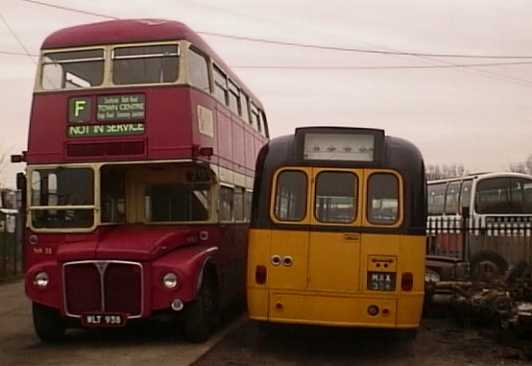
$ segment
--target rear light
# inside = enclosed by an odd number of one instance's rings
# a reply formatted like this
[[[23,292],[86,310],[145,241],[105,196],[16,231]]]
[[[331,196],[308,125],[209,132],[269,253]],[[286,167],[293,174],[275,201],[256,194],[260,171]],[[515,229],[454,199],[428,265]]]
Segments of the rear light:
[[[401,289],[404,291],[411,291],[413,287],[413,274],[409,272],[405,272],[407,273],[403,273],[401,279]]]
[[[378,315],[379,311],[379,307],[375,305],[370,305],[367,310],[369,315],[371,316],[375,316]]]
[[[255,279],[257,284],[264,284],[266,283],[267,275],[267,270],[265,266],[261,265],[257,265],[256,268]]]

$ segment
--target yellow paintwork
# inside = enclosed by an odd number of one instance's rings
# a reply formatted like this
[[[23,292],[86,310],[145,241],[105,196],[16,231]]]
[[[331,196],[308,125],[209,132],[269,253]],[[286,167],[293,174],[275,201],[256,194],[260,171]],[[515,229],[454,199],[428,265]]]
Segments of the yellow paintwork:
[[[368,227],[377,228],[384,225],[371,225],[366,219],[366,198],[364,190],[369,175],[374,172],[392,172],[387,170],[352,169],[359,179],[357,216],[352,223],[334,226],[352,227],[352,230],[341,231],[315,230],[301,230],[301,225],[319,225],[323,228],[327,224],[319,223],[314,216],[314,179],[321,170],[347,171],[344,169],[316,169],[291,167],[287,169],[305,170],[309,176],[308,185],[307,211],[303,221],[282,223],[294,225],[294,230],[284,229],[250,229],[249,240],[248,265],[248,307],[250,319],[286,323],[393,328],[415,328],[419,326],[422,310],[424,291],[425,237],[417,235],[362,233],[355,227]],[[367,271],[396,273],[395,291],[376,291],[367,289]],[[414,282],[412,291],[401,291],[401,273],[412,272]],[[265,284],[256,284],[255,273],[257,264],[267,267],[267,279]],[[274,265],[271,256],[292,257],[292,266]],[[400,180],[400,200],[398,221],[389,227],[400,225],[403,219],[402,180],[393,172]],[[369,305],[377,305],[381,311],[375,316],[368,315]],[[273,206],[269,212],[273,220]]]

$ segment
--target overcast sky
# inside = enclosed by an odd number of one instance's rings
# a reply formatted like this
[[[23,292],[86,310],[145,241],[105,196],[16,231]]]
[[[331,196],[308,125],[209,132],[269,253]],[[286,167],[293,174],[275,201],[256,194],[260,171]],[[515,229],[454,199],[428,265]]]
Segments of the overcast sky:
[[[426,162],[442,164],[463,163],[469,171],[506,169],[511,162],[524,161],[532,151],[532,64],[460,69],[349,69],[360,66],[432,65],[495,62],[532,61],[532,57],[524,60],[462,59],[380,55],[280,46],[204,36],[206,40],[264,103],[272,137],[290,133],[299,125],[334,125],[384,128],[387,134],[409,139],[421,149]],[[283,41],[343,47],[437,53],[532,56],[532,8],[530,0],[405,0],[329,1],[281,0],[208,0],[188,1],[166,0],[93,1],[70,0],[38,0],[44,2],[125,18],[166,18],[184,22],[196,31],[221,33]],[[1,152],[17,153],[25,149],[36,61],[28,57],[0,54]],[[0,0],[0,13],[30,53],[37,54],[44,37],[59,28],[106,20],[93,16],[65,11],[17,0]],[[0,20],[0,52],[23,52],[21,46]],[[10,186],[14,185],[14,172],[23,166],[8,164],[1,178]],[[304,69],[252,69],[248,66],[296,66]],[[332,69],[305,69],[310,66],[332,67]],[[347,69],[333,69],[341,65]]]

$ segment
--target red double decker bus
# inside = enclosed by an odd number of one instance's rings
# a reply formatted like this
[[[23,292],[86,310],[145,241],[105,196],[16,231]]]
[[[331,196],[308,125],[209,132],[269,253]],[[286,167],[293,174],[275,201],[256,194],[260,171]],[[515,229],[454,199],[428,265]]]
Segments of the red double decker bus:
[[[174,21],[154,20],[115,20],[63,29],[48,36],[42,45],[33,98],[27,151],[12,160],[27,162],[26,177],[19,176],[18,185],[27,189],[25,205],[27,226],[24,242],[26,292],[33,303],[33,316],[36,333],[44,340],[57,340],[63,337],[67,328],[121,326],[134,319],[174,313],[182,316],[186,339],[199,342],[207,338],[220,311],[227,305],[243,297],[247,236],[256,154],[268,139],[268,128],[262,104],[200,37],[185,25]]]

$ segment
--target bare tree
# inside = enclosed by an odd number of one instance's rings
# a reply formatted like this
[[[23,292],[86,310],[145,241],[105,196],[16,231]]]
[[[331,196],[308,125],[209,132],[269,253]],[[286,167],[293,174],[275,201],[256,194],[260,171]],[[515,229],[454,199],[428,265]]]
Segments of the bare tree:
[[[426,175],[428,180],[433,180],[449,178],[460,177],[468,173],[463,165],[454,163],[448,165],[428,164],[426,170]]]
[[[3,153],[0,153],[0,192],[3,186],[3,176],[4,172],[7,162],[7,154]]]
[[[514,172],[528,174],[532,174],[532,154],[529,154],[526,160],[522,162],[511,163],[508,168],[509,168],[509,171]]]

